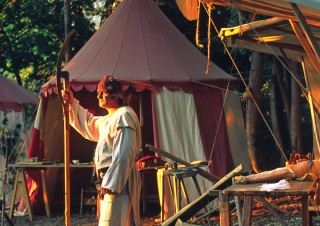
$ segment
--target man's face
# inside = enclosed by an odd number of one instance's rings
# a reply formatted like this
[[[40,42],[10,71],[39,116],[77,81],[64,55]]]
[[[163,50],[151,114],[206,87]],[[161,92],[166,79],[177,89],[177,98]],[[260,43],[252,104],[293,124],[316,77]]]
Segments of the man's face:
[[[118,107],[119,103],[118,101],[118,97],[116,96],[111,95],[104,91],[101,91],[100,93],[99,91],[97,97],[99,101],[99,106],[102,108],[114,108]]]

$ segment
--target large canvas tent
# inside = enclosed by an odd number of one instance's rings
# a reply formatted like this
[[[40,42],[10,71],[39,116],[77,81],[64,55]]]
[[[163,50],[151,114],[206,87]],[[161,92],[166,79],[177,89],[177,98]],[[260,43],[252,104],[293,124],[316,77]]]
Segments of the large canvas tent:
[[[188,162],[196,160],[207,160],[212,162],[209,167],[210,172],[219,177],[226,175],[235,165],[242,164],[246,170],[250,170],[250,163],[245,142],[244,125],[239,95],[222,90],[235,87],[236,80],[211,62],[211,68],[206,75],[207,58],[181,34],[166,17],[152,0],[124,0],[101,27],[64,68],[70,75],[70,86],[82,105],[98,115],[105,113],[98,109],[96,98],[96,85],[104,75],[113,75],[122,82],[129,104],[133,106],[139,116],[143,133],[143,144],[150,143]],[[39,127],[41,131],[38,138],[43,142],[43,146],[33,146],[29,151],[30,156],[40,156],[48,160],[63,161],[63,139],[61,106],[56,94],[55,78],[42,86],[43,100]],[[95,144],[85,140],[72,129],[70,141],[70,159],[78,159],[88,161],[92,160]],[[49,199],[54,196],[58,200],[58,190],[62,191],[62,186],[57,183],[55,178],[62,177],[56,169],[46,170]],[[89,175],[83,173],[81,177],[73,177],[71,172],[71,185],[72,195],[80,190],[77,185],[88,181]],[[201,189],[208,189],[212,184],[200,177]],[[152,183],[148,183],[148,188],[152,187]]]

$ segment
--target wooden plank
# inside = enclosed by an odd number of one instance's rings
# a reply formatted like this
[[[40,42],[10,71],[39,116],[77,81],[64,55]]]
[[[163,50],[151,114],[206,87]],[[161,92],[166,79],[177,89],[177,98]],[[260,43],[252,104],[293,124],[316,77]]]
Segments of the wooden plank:
[[[174,226],[177,220],[180,219],[183,221],[187,221],[190,217],[194,215],[205,206],[214,199],[214,198],[216,194],[215,190],[219,187],[222,186],[230,179],[236,174],[240,172],[243,168],[241,164],[238,166],[212,186],[209,190],[204,193],[199,197],[183,208],[181,210],[161,224],[163,226]]]
[[[194,166],[188,162],[185,161],[163,150],[159,148],[153,146],[149,144],[146,144],[145,147],[161,155],[179,163],[183,164],[187,166]],[[202,176],[212,182],[216,182],[216,181],[220,180],[220,178],[200,168],[197,168],[198,172],[198,174]]]
[[[231,186],[224,190],[224,193],[229,195],[252,196],[286,196],[286,195],[290,196],[294,196],[309,195],[314,186],[315,182],[317,181],[291,181],[290,184],[290,188],[288,189],[278,189],[269,192],[260,190],[260,186],[264,183],[244,184],[236,184]]]

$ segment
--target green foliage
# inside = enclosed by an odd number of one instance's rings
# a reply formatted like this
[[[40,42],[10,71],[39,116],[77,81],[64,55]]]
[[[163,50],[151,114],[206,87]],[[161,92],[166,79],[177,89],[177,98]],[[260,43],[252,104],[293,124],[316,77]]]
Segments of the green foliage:
[[[19,84],[21,78],[23,86],[36,93],[40,92],[40,86],[55,74],[56,59],[62,43],[64,39],[64,20],[63,1],[41,0],[2,0],[0,6],[0,44],[0,73],[8,77],[16,78]],[[74,41],[74,51],[78,51],[94,32],[93,25],[84,15],[85,10],[89,11],[94,9],[92,1],[85,1],[79,0],[77,1],[72,1],[71,10],[71,14],[72,22],[76,31],[77,35]]]

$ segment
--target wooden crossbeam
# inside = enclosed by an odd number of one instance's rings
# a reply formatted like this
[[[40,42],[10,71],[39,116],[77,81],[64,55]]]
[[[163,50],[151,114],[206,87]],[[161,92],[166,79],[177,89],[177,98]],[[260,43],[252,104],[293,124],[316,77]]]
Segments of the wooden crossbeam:
[[[159,148],[153,146],[149,144],[147,144],[144,146],[152,151],[157,153],[164,157],[166,157],[172,160],[185,165],[188,166],[194,166],[188,162],[185,161],[163,150]],[[202,176],[210,181],[215,183],[216,182],[219,180],[220,180],[220,178],[200,168],[198,168],[198,174]]]

